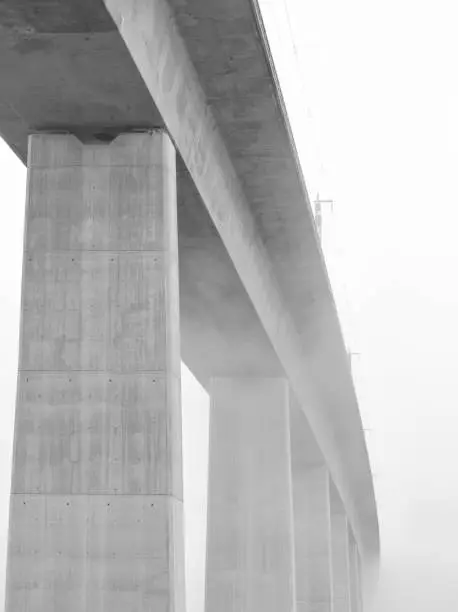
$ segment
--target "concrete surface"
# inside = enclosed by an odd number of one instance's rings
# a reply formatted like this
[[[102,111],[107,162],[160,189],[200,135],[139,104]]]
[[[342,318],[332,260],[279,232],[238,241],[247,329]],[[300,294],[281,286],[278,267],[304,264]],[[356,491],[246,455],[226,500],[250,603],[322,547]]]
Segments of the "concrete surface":
[[[165,126],[178,149],[178,191],[182,350],[185,362],[206,387],[213,375],[287,376],[342,499],[365,563],[377,560],[379,551],[377,515],[365,442],[345,349],[308,199],[258,7],[254,0],[122,0],[52,0],[38,5],[32,0],[4,0],[0,6],[0,133],[25,161],[27,133],[42,130],[74,131],[82,140],[107,140],[120,131]]]
[[[348,522],[343,505],[336,491],[333,491],[333,485],[331,482],[331,532],[332,554],[333,592],[333,612],[351,612],[350,566],[350,551],[349,546],[350,540]]]
[[[281,610],[292,612],[295,608],[294,583],[293,521],[289,427],[288,382],[283,379],[213,379],[211,383],[209,472],[207,534],[206,612],[224,612],[261,610],[275,612]]]
[[[293,469],[293,490],[295,534],[296,588],[296,607],[298,612],[333,612],[333,576],[329,479],[329,475],[326,467],[322,465],[316,465],[300,471]]]
[[[360,559],[357,545],[352,534],[350,536],[350,582],[351,604],[351,612],[362,612],[363,608],[362,593],[361,574]]]
[[[80,611],[121,612],[131,610],[184,611],[184,549],[183,534],[179,323],[175,151],[166,133],[120,135],[112,144],[83,146],[74,136],[37,135],[30,138],[18,397],[15,428],[7,579],[6,612]]]

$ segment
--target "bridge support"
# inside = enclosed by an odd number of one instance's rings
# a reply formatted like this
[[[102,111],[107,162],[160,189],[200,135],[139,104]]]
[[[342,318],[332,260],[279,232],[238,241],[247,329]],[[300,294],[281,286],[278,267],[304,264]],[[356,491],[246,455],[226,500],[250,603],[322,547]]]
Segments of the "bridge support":
[[[293,470],[294,513],[295,523],[296,568],[297,602],[297,612],[333,612],[333,586],[329,479],[327,468],[323,465],[317,465]]]
[[[351,603],[351,612],[362,612],[363,608],[362,593],[360,559],[358,548],[356,543],[352,534],[350,534],[350,548],[349,552],[350,560],[350,581]]]
[[[29,142],[27,211],[24,262],[20,359],[15,434],[8,558],[6,612],[123,612],[127,610],[184,611],[184,560],[183,541],[179,321],[175,153],[167,134],[159,132],[121,135],[109,145],[83,145],[71,135],[32,135]]]
[[[288,385],[284,379],[227,378],[212,380],[211,387],[207,556],[206,612],[230,612],[237,610],[272,612],[295,610],[293,540],[293,523],[290,454]]]
[[[333,589],[334,612],[351,612],[350,573],[349,534],[348,524],[346,516],[343,508],[332,508],[331,517],[332,549]]]

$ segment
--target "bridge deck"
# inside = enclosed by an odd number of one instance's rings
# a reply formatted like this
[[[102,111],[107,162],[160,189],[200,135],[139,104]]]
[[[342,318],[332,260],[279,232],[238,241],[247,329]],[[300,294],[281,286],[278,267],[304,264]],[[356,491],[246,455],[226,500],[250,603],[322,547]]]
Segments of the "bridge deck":
[[[301,404],[345,503],[363,554],[378,556],[379,545],[376,506],[363,431],[337,314],[314,224],[311,209],[256,0],[169,0],[169,5],[216,126],[225,145],[269,261],[275,283],[290,316],[301,348],[301,362],[297,364],[311,392],[311,401]],[[159,127],[167,123],[159,112],[120,32],[103,0],[4,0],[0,5],[0,133],[22,160],[26,160],[27,134],[41,130],[72,131],[82,140],[107,139],[121,131]],[[275,376],[284,370],[227,250],[181,157],[178,181],[182,344],[183,358],[204,386],[212,375],[262,374]],[[131,0],[132,12],[141,7],[141,0]]]

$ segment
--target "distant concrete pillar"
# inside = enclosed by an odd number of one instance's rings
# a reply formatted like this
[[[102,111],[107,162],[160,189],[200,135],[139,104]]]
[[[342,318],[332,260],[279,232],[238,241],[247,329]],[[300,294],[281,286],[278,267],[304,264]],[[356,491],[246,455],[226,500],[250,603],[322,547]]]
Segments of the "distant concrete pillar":
[[[351,612],[350,572],[349,532],[347,518],[344,512],[339,509],[333,508],[331,514],[332,552],[333,582],[333,590],[334,612]]]
[[[288,385],[284,379],[213,379],[211,387],[207,556],[206,585],[206,612],[291,612],[295,609],[293,542],[293,526],[290,451]]]
[[[183,541],[179,320],[175,152],[167,134],[160,132],[122,135],[109,145],[83,145],[70,135],[38,135],[30,136],[18,394],[16,415],[7,576],[6,612],[171,612],[184,612],[184,560]]]
[[[362,600],[361,575],[360,558],[357,544],[352,534],[350,534],[350,581],[351,603],[351,612],[362,612],[363,609]]]
[[[293,484],[295,528],[297,612],[333,612],[333,585],[329,480],[327,468],[323,465],[318,465],[299,469],[296,465],[293,469]]]

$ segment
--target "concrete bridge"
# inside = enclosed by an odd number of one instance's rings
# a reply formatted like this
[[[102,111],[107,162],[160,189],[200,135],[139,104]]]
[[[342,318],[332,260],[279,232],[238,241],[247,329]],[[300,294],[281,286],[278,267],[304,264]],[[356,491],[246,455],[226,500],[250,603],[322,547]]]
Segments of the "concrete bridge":
[[[377,567],[379,548],[377,513],[365,441],[345,348],[302,174],[256,0],[3,0],[0,5],[0,133],[28,167],[21,335],[9,537],[6,612],[184,612],[185,606],[181,439],[180,356],[211,395],[206,612],[360,612],[371,569]]]

